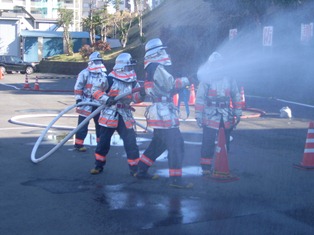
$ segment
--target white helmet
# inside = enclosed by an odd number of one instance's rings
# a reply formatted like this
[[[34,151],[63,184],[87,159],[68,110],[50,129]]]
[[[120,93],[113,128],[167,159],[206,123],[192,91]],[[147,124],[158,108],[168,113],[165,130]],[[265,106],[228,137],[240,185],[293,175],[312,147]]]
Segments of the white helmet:
[[[145,46],[145,57],[149,56],[154,54],[161,49],[165,49],[167,47],[163,46],[163,45],[162,41],[158,38],[154,38],[156,39],[152,39],[147,42]]]
[[[136,63],[136,61],[132,59],[132,56],[128,53],[122,53],[116,58],[115,62],[115,66],[114,64],[113,70],[128,71],[131,69],[132,70],[134,69],[129,67],[131,66],[133,67]]]
[[[105,72],[107,71],[105,65],[103,64],[103,60],[99,52],[95,51],[97,52],[93,52],[89,57],[89,61],[88,66],[89,71],[95,73]]]
[[[210,55],[208,59],[208,63],[221,63],[223,62],[223,58],[221,54],[215,51],[216,52],[214,52]]]
[[[197,76],[199,80],[199,81],[208,83],[209,82],[223,78],[226,74],[226,70],[223,65],[224,61],[223,56],[219,53],[215,51],[211,54],[206,62],[198,69]]]
[[[115,62],[115,66],[114,64],[113,71],[108,75],[115,77],[115,78],[124,82],[132,82],[136,81],[137,77],[133,67],[134,67],[136,61],[132,59],[131,55],[128,53],[122,53],[116,58]]]
[[[99,52],[95,51],[97,52],[93,52],[89,57],[89,61],[93,61],[100,60],[102,61],[103,60]]]
[[[148,41],[145,46],[144,69],[147,65],[151,63],[159,63],[165,65],[171,65],[171,60],[165,49],[167,47],[163,45],[162,41],[158,38],[156,38]]]

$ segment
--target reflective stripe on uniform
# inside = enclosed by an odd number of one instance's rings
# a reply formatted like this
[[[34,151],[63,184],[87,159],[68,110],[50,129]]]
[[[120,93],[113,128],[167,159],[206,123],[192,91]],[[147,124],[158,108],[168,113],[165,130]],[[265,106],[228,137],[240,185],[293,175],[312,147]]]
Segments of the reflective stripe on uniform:
[[[106,92],[100,91],[102,90],[98,90],[93,93],[93,97],[97,100]]]
[[[84,141],[84,140],[76,138],[75,140],[75,144],[79,145],[83,145]]]
[[[134,121],[132,120],[128,120],[130,121],[126,121],[125,124],[126,128],[129,129],[133,127],[134,123]]]
[[[136,159],[129,159],[127,160],[129,165],[132,166],[136,166],[138,163],[140,159],[138,158]]]
[[[99,161],[104,162],[106,161],[106,156],[103,156],[97,153],[95,153],[95,159]]]
[[[220,125],[220,121],[208,120],[204,120],[204,124],[209,127],[216,129],[219,129]],[[228,121],[229,122],[224,122],[224,127],[227,129],[231,127],[231,123]]]
[[[212,159],[210,158],[200,158],[200,164],[203,165],[211,165],[211,163]]]
[[[112,71],[111,74],[115,76],[114,77],[121,79],[126,79],[134,77],[136,77],[136,73],[129,74],[125,75],[121,75],[120,73],[116,73],[116,71]]]
[[[217,96],[217,90],[208,90],[208,96]]]
[[[83,94],[83,90],[74,90],[74,94],[77,95],[82,95]]]
[[[144,84],[145,89],[152,88],[154,87],[154,82],[147,82],[147,80]]]
[[[152,166],[154,162],[154,161],[147,157],[143,154],[140,159],[140,161],[149,166]]]
[[[90,112],[85,110],[79,109],[77,107],[76,111],[77,113],[83,116],[88,116],[92,113]]]
[[[172,126],[172,120],[147,120],[147,122],[148,126],[152,127],[156,127],[167,128]],[[174,119],[175,123],[175,125],[179,125],[179,121],[178,119]]]
[[[108,96],[114,97],[115,96],[119,95],[119,90],[118,89],[116,90],[111,89],[108,94]]]
[[[99,120],[99,124],[104,125],[110,127],[117,127],[118,123],[118,120],[112,120],[102,117],[100,117]]]
[[[169,169],[169,175],[172,176],[182,176],[182,169]]]

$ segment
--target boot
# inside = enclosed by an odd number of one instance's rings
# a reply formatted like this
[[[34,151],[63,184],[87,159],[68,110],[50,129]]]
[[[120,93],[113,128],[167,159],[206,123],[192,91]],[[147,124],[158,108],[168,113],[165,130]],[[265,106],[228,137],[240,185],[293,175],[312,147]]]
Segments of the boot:
[[[103,171],[103,167],[99,166],[94,167],[96,168],[91,169],[90,173],[94,175],[99,174]]]
[[[135,177],[139,179],[155,180],[159,178],[159,175],[152,175],[147,172],[147,169],[146,171],[144,170],[140,170],[134,174]]]
[[[170,177],[170,182],[169,186],[175,188],[182,189],[186,189],[194,187],[192,183],[187,183],[182,180],[182,177]]]
[[[135,166],[129,166],[130,172],[130,174],[131,176],[135,176],[136,172],[137,174],[138,169],[137,165]]]
[[[208,165],[205,169],[204,166],[202,170],[202,175],[205,176],[211,176],[213,172],[213,168],[212,165]]]
[[[86,152],[87,150],[87,148],[85,146],[81,145],[74,145],[75,150],[77,150],[79,152]]]

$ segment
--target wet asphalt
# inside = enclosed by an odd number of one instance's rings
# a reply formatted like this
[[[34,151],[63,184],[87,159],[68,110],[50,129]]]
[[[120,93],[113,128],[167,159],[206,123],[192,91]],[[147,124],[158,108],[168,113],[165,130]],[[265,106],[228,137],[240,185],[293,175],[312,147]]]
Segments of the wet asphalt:
[[[293,167],[302,161],[308,128],[314,112],[312,108],[289,104],[293,114],[293,119],[284,119],[279,117],[279,110],[286,104],[274,99],[246,96],[247,106],[264,111],[266,115],[254,117],[255,112],[245,111],[246,115],[232,135],[231,149],[227,156],[230,175],[237,176],[238,180],[227,182],[218,182],[208,177],[202,177],[199,165],[201,132],[193,120],[193,105],[190,119],[181,122],[181,130],[186,141],[183,172],[185,181],[195,184],[192,189],[175,189],[168,186],[168,176],[167,153],[162,154],[150,169],[151,173],[157,173],[162,177],[155,181],[140,181],[129,175],[126,158],[122,143],[118,136],[114,136],[106,167],[100,175],[92,175],[88,172],[93,166],[95,145],[93,141],[94,125],[90,123],[90,138],[87,152],[81,153],[74,151],[72,137],[67,143],[46,159],[37,163],[31,162],[31,154],[35,144],[44,129],[55,115],[74,103],[73,90],[75,78],[59,75],[35,74],[29,77],[30,89],[24,89],[26,76],[18,74],[9,74],[0,81],[1,102],[0,153],[0,199],[0,234],[8,235],[31,234],[82,234],[86,235],[101,234],[314,234],[314,170],[303,170]],[[50,129],[36,152],[36,158],[43,156],[76,126],[76,114],[72,111],[56,125],[67,128]],[[150,132],[138,127],[138,144],[142,153],[148,145],[151,137]],[[135,116],[138,122],[145,126],[143,119],[145,107],[136,106]],[[38,76],[39,90],[34,90],[35,76]]]

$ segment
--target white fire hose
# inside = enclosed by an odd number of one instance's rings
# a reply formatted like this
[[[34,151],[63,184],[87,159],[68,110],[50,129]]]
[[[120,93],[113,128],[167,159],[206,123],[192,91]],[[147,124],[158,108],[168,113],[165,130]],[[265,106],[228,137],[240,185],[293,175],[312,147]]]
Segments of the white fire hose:
[[[35,144],[32,151],[31,156],[31,160],[35,163],[37,163],[47,158],[68,141],[79,129],[87,123],[101,111],[105,106],[106,105],[100,105],[95,103],[89,102],[81,102],[81,103],[70,106],[65,109],[56,116],[50,123],[42,133]],[[60,142],[44,155],[38,158],[35,157],[37,150],[43,139],[49,130],[58,119],[62,117],[62,115],[77,107],[82,105],[87,105],[100,106],[93,112],[83,121],[74,129]]]
[[[36,142],[32,150],[31,157],[32,162],[37,163],[45,159],[55,152],[58,149],[66,143],[79,129],[87,123],[94,117],[103,109],[107,106],[105,105],[101,105],[91,102],[80,102],[80,103],[70,106],[65,109],[56,116],[50,123],[42,133]],[[100,106],[94,111],[83,121],[74,129],[60,142],[55,146],[48,152],[42,156],[38,158],[36,158],[36,154],[37,150],[43,139],[49,130],[58,119],[62,117],[64,114],[77,107],[78,106],[83,106],[81,105],[85,105]],[[131,92],[127,92],[120,95],[116,96],[114,100],[117,101],[122,98],[130,94],[140,90],[142,88],[134,88]]]

